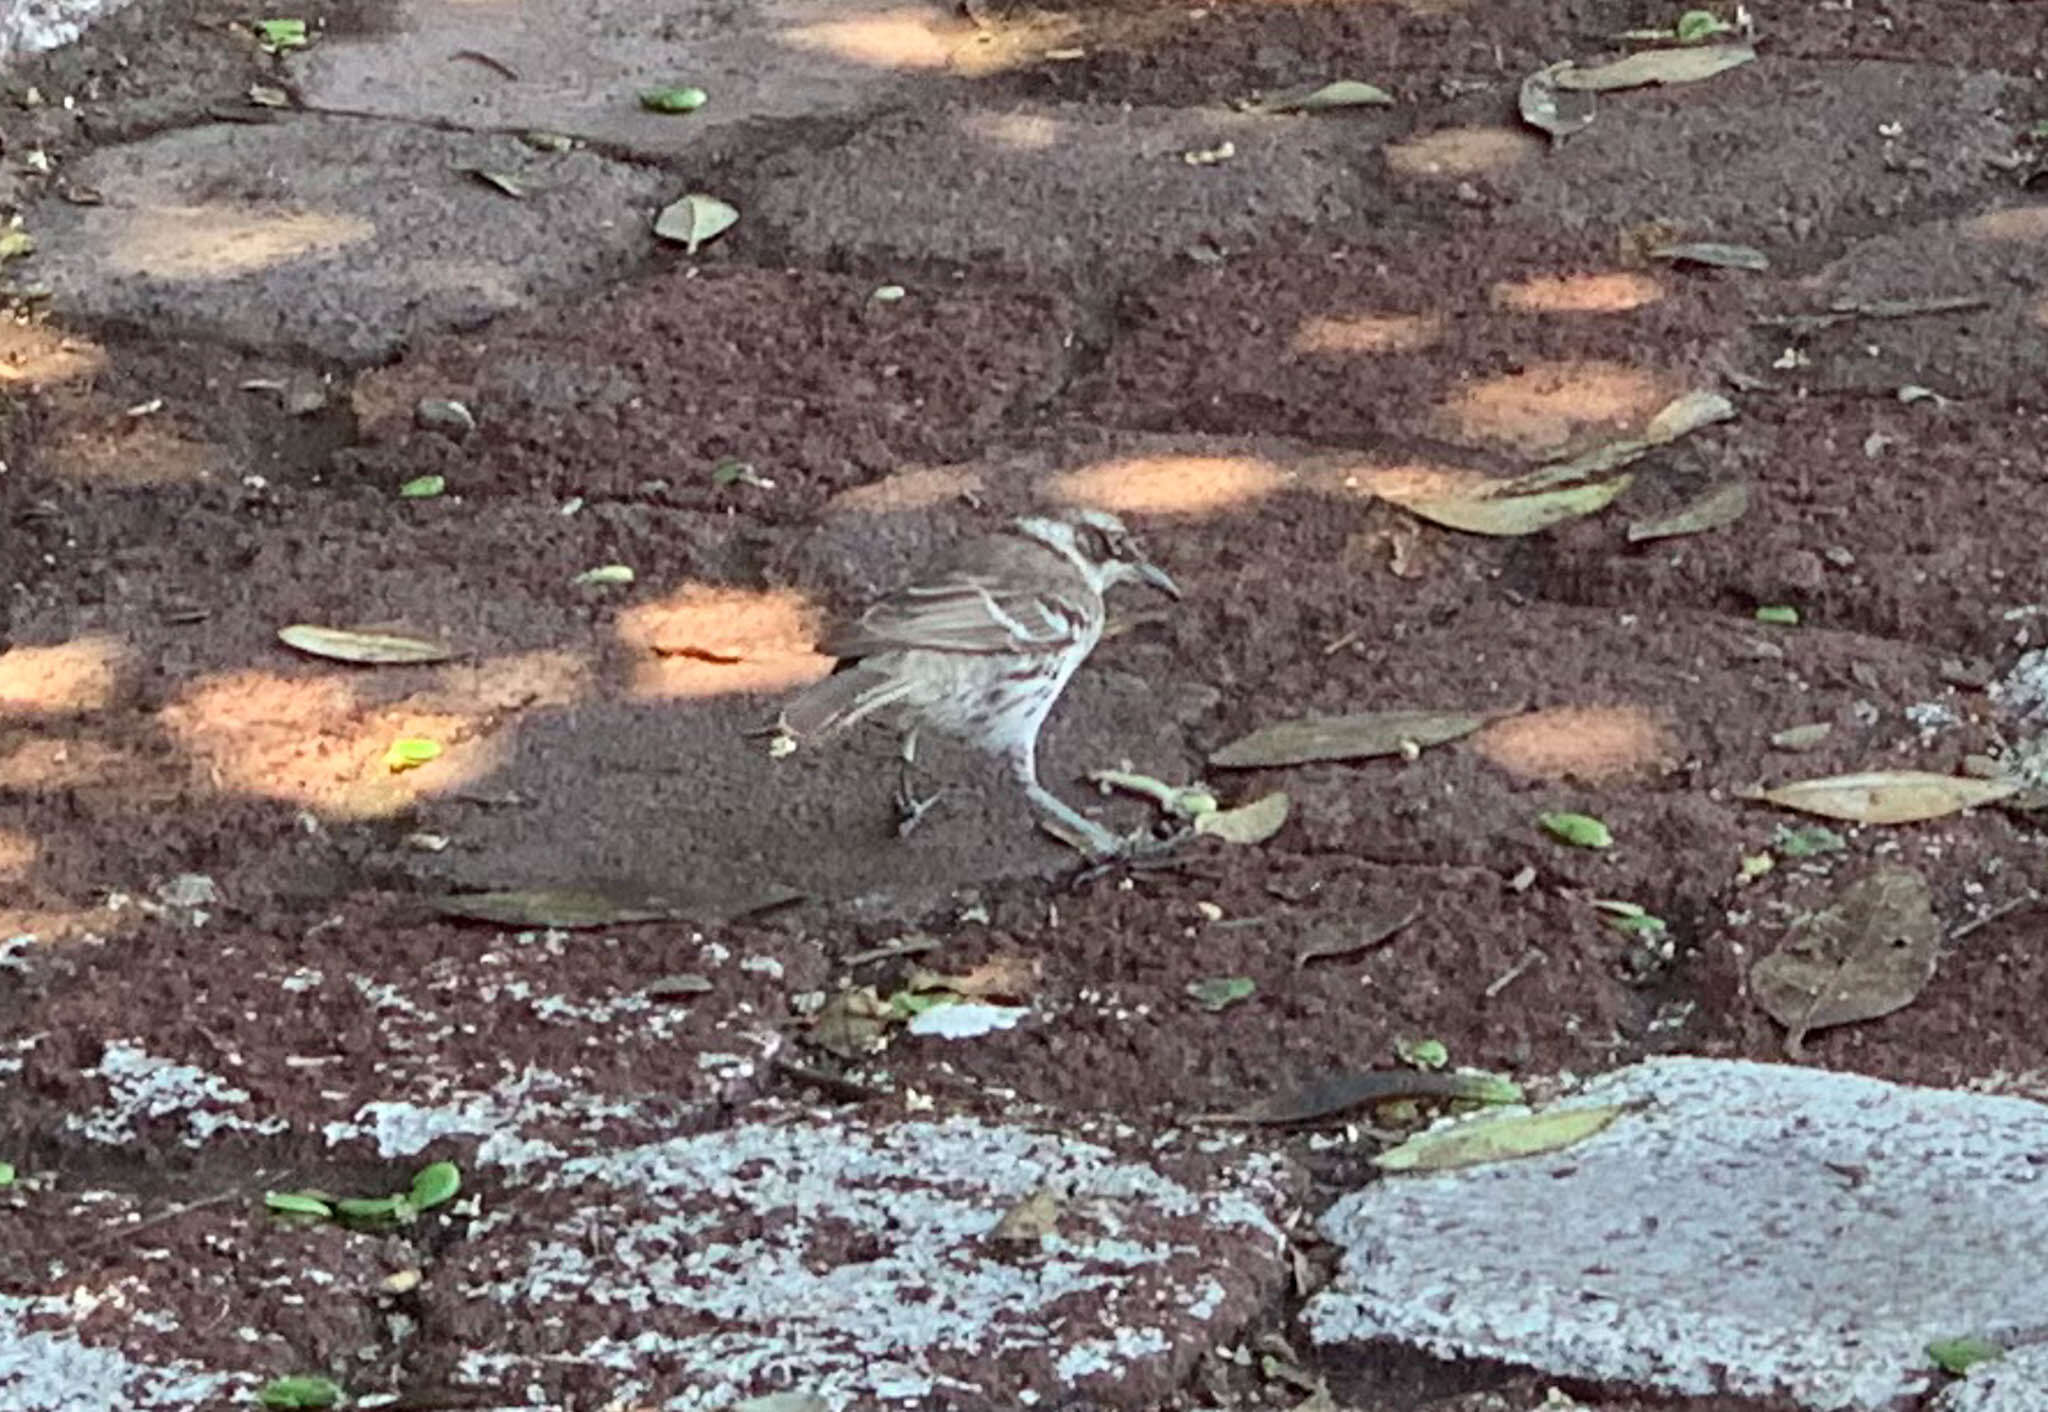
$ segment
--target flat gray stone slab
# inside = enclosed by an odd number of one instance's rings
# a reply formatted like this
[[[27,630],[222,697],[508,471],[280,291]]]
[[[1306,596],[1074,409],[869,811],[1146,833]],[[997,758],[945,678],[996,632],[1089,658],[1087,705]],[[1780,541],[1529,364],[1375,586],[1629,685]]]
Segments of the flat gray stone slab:
[[[1287,1188],[1279,1164],[1255,1157],[1189,1183],[1080,1139],[956,1118],[877,1125],[823,1119],[752,1125],[563,1163],[520,1192],[438,1273],[431,1325],[460,1329],[472,1352],[446,1370],[449,1387],[544,1389],[548,1404],[723,1408],[742,1398],[783,1390],[815,1394],[837,1409],[890,1406],[1053,1407],[1079,1397],[1114,1406],[1160,1406],[1206,1349],[1232,1338],[1283,1283],[1286,1240],[1272,1218]],[[1009,1211],[1043,1192],[1058,1214],[1051,1234],[1013,1241],[995,1233]]]
[[[536,153],[509,136],[458,134],[409,126],[300,115],[268,125],[207,125],[99,151],[75,166],[70,183],[99,191],[104,203],[92,207],[47,200],[28,216],[39,246],[19,277],[48,284],[58,313],[137,325],[161,336],[211,336],[253,346],[299,349],[352,362],[381,361],[426,329],[472,326],[542,299],[615,279],[655,247],[649,224],[674,179],[584,152]],[[513,200],[464,171],[466,167],[516,174],[529,190],[526,200]]]
[[[908,84],[929,85],[976,36],[961,16],[937,5],[876,6],[863,0],[772,0],[759,4],[599,0],[587,4],[502,7],[481,27],[474,12],[425,0],[403,0],[391,29],[378,34],[321,41],[289,61],[309,107],[489,129],[539,129],[599,140],[652,156],[687,150],[715,131],[739,123],[848,114],[887,102]],[[688,116],[651,114],[638,103],[641,90],[682,85],[704,88],[711,101]],[[463,55],[482,51],[518,77]]]
[[[1241,250],[1288,229],[1360,218],[1368,211],[1366,166],[1387,120],[1369,116],[1322,124],[1217,110],[1117,109],[1086,105],[1043,105],[1000,110],[953,108],[902,114],[871,123],[845,144],[787,155],[763,165],[764,190],[752,214],[785,233],[802,257],[927,258],[1078,276],[1140,268],[1165,256]],[[897,172],[917,173],[918,199],[906,202]]]
[[[1346,1250],[1338,1278],[1312,1301],[1304,1316],[1318,1343],[1394,1338],[1446,1356],[1492,1357],[1547,1372],[1677,1393],[1789,1397],[1817,1409],[1886,1409],[1911,1405],[1940,1379],[1924,1351],[1930,1339],[1967,1334],[2018,1343],[2041,1340],[2048,1273],[2048,1106],[2023,1100],[1918,1088],[1794,1067],[1677,1058],[1638,1065],[1593,1083],[1570,1105],[1641,1104],[1598,1135],[1560,1153],[1425,1177],[1387,1179],[1340,1201],[1322,1220],[1323,1234]]]

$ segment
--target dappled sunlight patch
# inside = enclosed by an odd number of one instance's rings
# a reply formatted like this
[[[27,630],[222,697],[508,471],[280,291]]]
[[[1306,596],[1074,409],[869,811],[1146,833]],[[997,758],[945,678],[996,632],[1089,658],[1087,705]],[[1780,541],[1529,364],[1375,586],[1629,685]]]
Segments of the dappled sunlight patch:
[[[638,654],[630,689],[635,696],[651,699],[692,699],[732,693],[780,692],[829,674],[834,660],[815,651],[820,615],[804,594],[785,589],[759,590],[691,583],[659,601],[633,606],[620,614],[617,631],[621,642]]]
[[[482,711],[496,714],[532,707],[567,707],[590,697],[595,676],[591,662],[583,655],[565,650],[541,650],[492,657],[472,666],[452,666],[440,670],[441,687],[413,698],[420,706],[457,712]]]
[[[1289,343],[1293,351],[1304,354],[1384,354],[1414,351],[1434,344],[1443,336],[1444,318],[1435,314],[1348,315],[1314,316],[1304,320]]]
[[[228,278],[270,268],[304,257],[329,254],[369,239],[376,233],[373,223],[359,216],[337,212],[259,211],[233,206],[186,206],[147,204],[103,208],[119,226],[108,233],[105,261],[110,272],[162,279]]]
[[[925,509],[978,492],[985,487],[985,477],[977,470],[963,465],[907,469],[866,485],[850,488],[832,497],[825,506],[826,512],[893,513]]]
[[[1961,233],[1967,238],[1980,241],[2041,243],[2048,242],[2048,205],[2031,205],[2003,209],[1982,214],[1961,223]]]
[[[1045,151],[1055,146],[1060,139],[1062,124],[1048,115],[1031,113],[974,113],[962,116],[962,124],[970,134],[992,145],[1018,151]]]
[[[104,348],[90,340],[64,333],[48,325],[19,318],[0,319],[0,385],[41,390],[97,373],[107,365]]]
[[[1662,767],[1675,753],[1670,728],[1660,715],[1640,706],[1562,707],[1531,712],[1492,723],[1472,739],[1475,750],[1492,764],[1524,778],[1553,780],[1571,778],[1596,781]]]
[[[112,636],[92,635],[50,646],[17,646],[0,653],[0,718],[80,713],[104,709],[110,703],[127,650]]]
[[[1161,455],[1121,458],[1064,472],[1050,478],[1044,488],[1049,497],[1064,504],[1083,505],[1118,513],[1165,514],[1209,513],[1250,504],[1286,486],[1293,478],[1291,472],[1262,458],[1184,455]]]
[[[1591,429],[1622,430],[1643,425],[1675,395],[1679,388],[1668,376],[1611,361],[1536,363],[1515,372],[1475,381],[1454,392],[1436,412],[1439,433],[1469,442],[1501,443],[1526,456],[1551,454],[1566,448],[1574,436]]]
[[[201,483],[222,478],[232,469],[228,452],[212,443],[186,438],[171,427],[148,418],[124,418],[101,425],[74,428],[53,437],[45,447],[40,468],[53,477],[95,485],[152,486]]]
[[[372,708],[360,703],[352,684],[332,677],[291,678],[253,671],[212,677],[197,684],[163,711],[160,719],[221,790],[288,802],[334,818],[368,818],[392,815],[426,797],[477,781],[502,762],[503,745],[488,734],[492,723],[475,714],[419,709],[407,703]],[[392,771],[386,753],[398,739],[430,739],[442,748],[438,757],[414,768]]]
[[[1316,487],[1330,494],[1364,498],[1379,497],[1398,503],[1444,499],[1470,493],[1491,484],[1496,478],[1470,468],[1427,462],[1410,462],[1387,465],[1363,463],[1343,464],[1330,468],[1317,478]]]
[[[0,884],[17,884],[26,880],[41,855],[41,846],[35,838],[21,831],[0,826]]]
[[[1466,126],[1441,129],[1384,148],[1389,168],[1405,175],[1431,177],[1465,177],[1501,171],[1540,154],[1545,144],[1534,135],[1510,128],[1490,126]]]
[[[1663,287],[1654,277],[1636,272],[1613,272],[1601,274],[1538,276],[1520,281],[1501,281],[1492,286],[1489,299],[1495,307],[1512,312],[1547,314],[1576,313],[1622,313],[1654,303],[1663,298]]]
[[[779,32],[781,41],[793,48],[822,53],[865,67],[903,71],[931,71],[950,67],[956,50],[968,36],[967,28],[936,8],[899,7],[788,28]]]

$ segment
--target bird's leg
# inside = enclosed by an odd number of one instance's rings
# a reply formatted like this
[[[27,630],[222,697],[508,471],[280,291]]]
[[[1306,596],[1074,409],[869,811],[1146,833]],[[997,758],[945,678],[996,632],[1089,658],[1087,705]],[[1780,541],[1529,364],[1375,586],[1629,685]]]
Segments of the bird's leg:
[[[898,837],[907,838],[944,791],[940,790],[926,796],[916,794],[915,764],[917,733],[915,726],[905,731],[900,744],[900,773],[894,801],[898,816]]]
[[[1090,858],[1099,860],[1117,857],[1127,852],[1129,843],[1102,825],[1086,817],[1045,788],[1038,778],[1035,760],[1035,742],[1028,742],[1007,757],[1011,772],[1039,817],[1040,827]]]

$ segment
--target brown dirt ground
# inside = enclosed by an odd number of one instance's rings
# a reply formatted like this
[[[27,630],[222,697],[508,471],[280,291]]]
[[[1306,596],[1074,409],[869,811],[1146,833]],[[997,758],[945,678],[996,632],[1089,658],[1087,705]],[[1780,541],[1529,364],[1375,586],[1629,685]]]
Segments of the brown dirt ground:
[[[937,940],[918,962],[957,974],[993,957],[1032,957],[1039,1023],[955,1046],[905,1044],[849,1071],[963,1110],[1104,1113],[1157,1129],[1392,1058],[1398,1040],[1438,1038],[1458,1063],[1532,1074],[1593,1071],[1664,1051],[1776,1059],[1781,1034],[1748,1000],[1746,965],[1844,880],[1882,859],[1924,870],[1951,929],[2044,885],[2036,823],[1999,809],[1915,827],[1846,830],[1848,849],[1741,884],[1738,867],[1793,819],[1737,797],[1756,782],[1888,766],[1950,771],[2008,738],[1983,685],[2011,664],[2048,582],[2037,529],[2048,484],[2040,389],[2018,389],[1986,311],[1886,324],[1884,378],[1859,385],[1860,329],[1811,341],[1813,396],[1771,368],[1786,340],[1755,319],[1816,308],[1813,276],[1870,226],[1842,223],[1768,276],[1619,267],[1620,221],[1526,224],[1483,183],[1473,201],[1418,187],[1366,232],[1288,235],[1220,264],[1167,258],[1113,293],[970,277],[882,309],[869,270],[784,269],[740,243],[556,311],[426,342],[394,366],[362,373],[21,318],[0,331],[6,469],[0,481],[0,933],[44,937],[53,956],[0,994],[0,1030],[58,1033],[0,1095],[0,1144],[20,1162],[104,1177],[112,1158],[61,1127],[112,1033],[155,1053],[261,1052],[288,1023],[349,1054],[368,1003],[334,986],[278,1017],[246,982],[265,966],[329,963],[369,974],[480,954],[492,934],[432,919],[427,902],[450,887],[629,884],[692,900],[702,932],[782,966],[722,1000],[785,1016],[790,996],[852,979],[890,991],[905,965],[843,959],[911,932]],[[1049,495],[1110,493],[1189,591],[1178,611],[1134,616],[1083,673],[1048,740],[1056,787],[1125,755],[1162,779],[1192,779],[1210,750],[1277,716],[1349,710],[1453,707],[1508,715],[1474,739],[1400,759],[1209,775],[1233,801],[1285,788],[1294,817],[1270,844],[1191,850],[1176,867],[1080,879],[999,793],[964,786],[932,837],[889,839],[883,740],[773,772],[737,736],[808,672],[811,624],[891,582],[933,543]],[[1433,120],[1499,121],[1499,82],[1581,39],[1661,17],[1650,5],[1222,6],[1189,23],[1130,0],[1068,12],[1091,56],[989,81],[988,100],[1206,102],[1324,66],[1395,75],[1403,97],[1441,96]],[[1894,1016],[1815,1037],[1808,1062],[1927,1084],[2029,1082],[2048,1072],[2048,906],[2019,906],[1954,944],[1921,998]],[[1733,373],[1754,383],[1740,416],[1661,454],[1614,512],[1523,540],[1482,540],[1422,524],[1362,485],[1443,463],[1496,471],[1636,425],[1666,397]],[[2040,6],[1948,3],[1770,17],[1780,53],[1922,63],[2027,78],[2044,55]],[[1426,1368],[1392,1355],[1332,1364],[1337,1391],[1359,1406],[1507,1407],[1542,1390],[1508,1370]],[[452,666],[349,673],[284,655],[272,633],[287,621],[403,625],[459,645]],[[660,923],[562,965],[549,983],[630,989],[684,967],[686,925]],[[1752,482],[1753,506],[1734,530],[1631,546],[1620,528],[1733,474]],[[43,137],[89,145],[188,120],[247,60],[210,52],[194,90]],[[627,1050],[598,1061],[594,1085],[669,1083],[696,1123],[723,1120],[701,1077]],[[143,1206],[218,1178],[161,1134],[123,1175]],[[2014,175],[1987,170],[1886,219],[1928,223],[2023,199]],[[1413,924],[1363,954],[1297,965],[1299,949],[1412,905]],[[1644,952],[1601,922],[1593,897],[1633,900],[1669,921],[1669,953]],[[1599,814],[1620,842],[1599,855],[1561,848],[1533,826],[1555,808]],[[462,442],[411,425],[419,396],[461,397],[483,425]],[[219,885],[204,931],[149,899],[188,872]],[[402,777],[381,769],[384,745],[414,732],[449,740],[449,758]],[[285,1135],[251,1142],[265,1169],[336,1168],[325,1147]],[[1192,982],[1244,975],[1256,998],[1215,1015],[1188,1001]],[[298,417],[245,381],[299,377],[327,393]],[[472,1048],[547,1057],[545,1027],[508,1024]],[[631,590],[572,590],[575,572],[608,561],[636,567]],[[1358,1179],[1358,1159],[1300,1150],[1326,1191]],[[1771,732],[1810,721],[1835,727],[1813,752],[1774,752]],[[398,501],[394,483],[429,471],[449,478],[442,501]],[[729,918],[780,883],[811,897],[762,917]],[[714,482],[726,457],[757,465],[772,491]],[[1902,406],[1890,387],[1938,382],[1963,400]],[[276,1116],[315,1126],[327,1110],[281,1087]],[[390,1076],[364,1073],[327,1100],[348,1112]],[[300,1358],[360,1336],[345,1320],[291,1351]],[[83,82],[92,55],[48,60],[49,82]],[[1756,624],[1763,604],[1797,605],[1798,630]],[[141,6],[119,40],[152,43]]]

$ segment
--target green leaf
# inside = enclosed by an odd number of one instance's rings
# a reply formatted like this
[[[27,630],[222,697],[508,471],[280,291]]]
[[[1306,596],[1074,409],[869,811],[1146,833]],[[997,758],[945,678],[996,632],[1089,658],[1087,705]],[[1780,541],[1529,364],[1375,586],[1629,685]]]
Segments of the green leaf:
[[[32,254],[36,247],[35,239],[26,231],[16,226],[0,232],[0,262]]]
[[[428,474],[408,480],[399,487],[398,493],[401,498],[414,499],[425,499],[438,497],[444,493],[446,486],[445,476],[437,474]]]
[[[1591,816],[1569,812],[1549,812],[1538,816],[1537,823],[1559,841],[1578,847],[1597,850],[1610,847],[1613,842],[1612,834],[1603,822]]]
[[[16,1170],[12,1163],[0,1161],[0,1189],[12,1185],[16,1179]]]
[[[694,112],[708,103],[708,94],[703,88],[692,86],[673,87],[644,90],[639,94],[640,105],[648,111],[666,114],[685,114]]]
[[[313,1216],[322,1219],[332,1219],[335,1214],[334,1207],[326,1200],[313,1194],[302,1192],[273,1192],[266,1192],[264,1200],[267,1209],[280,1214]]]
[[[424,765],[438,758],[443,752],[443,748],[438,742],[423,738],[402,738],[392,743],[384,758],[387,767],[393,774]]]
[[[1795,828],[1779,825],[1774,835],[1771,847],[1788,858],[1806,858],[1844,850],[1849,846],[1844,837],[1832,829],[1817,825]]]
[[[1396,1056],[1403,1062],[1419,1070],[1438,1070],[1447,1066],[1449,1059],[1448,1050],[1442,1041],[1434,1039],[1413,1040],[1397,1039],[1394,1046]]]
[[[264,1407],[276,1409],[312,1409],[335,1407],[343,1399],[344,1391],[339,1384],[323,1376],[313,1375],[295,1375],[273,1379],[260,1390],[259,1399]]]
[[[632,567],[621,564],[609,564],[592,568],[576,575],[571,582],[583,586],[628,585],[634,582],[635,576]]]
[[[409,1222],[417,1214],[417,1210],[407,1194],[393,1194],[380,1197],[346,1198],[334,1203],[335,1212],[342,1220],[355,1224],[379,1226]]]
[[[409,1195],[410,1204],[419,1210],[427,1210],[453,1199],[461,1189],[460,1171],[454,1162],[437,1161],[422,1168],[413,1178]]]
[[[1782,626],[1798,626],[1800,621],[1800,614],[1795,607],[1780,605],[1768,605],[1756,609],[1754,616],[1756,621],[1763,624]]]
[[[309,43],[306,20],[294,18],[273,18],[255,21],[253,27],[264,48],[272,52],[281,52],[305,47]]]
[[[1675,27],[1675,36],[1681,44],[1696,43],[1718,34],[1729,32],[1734,27],[1710,12],[1701,10],[1687,11],[1679,17]]]
[[[1933,1362],[1944,1371],[1956,1375],[1964,1375],[1976,1364],[2002,1359],[2006,1351],[1998,1343],[1984,1338],[1966,1336],[1929,1341],[1924,1350]]]
[[[1256,984],[1248,977],[1213,977],[1189,983],[1185,988],[1186,993],[1205,1010],[1219,1012],[1251,997],[1256,991]]]

